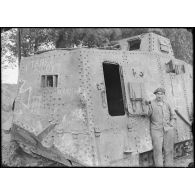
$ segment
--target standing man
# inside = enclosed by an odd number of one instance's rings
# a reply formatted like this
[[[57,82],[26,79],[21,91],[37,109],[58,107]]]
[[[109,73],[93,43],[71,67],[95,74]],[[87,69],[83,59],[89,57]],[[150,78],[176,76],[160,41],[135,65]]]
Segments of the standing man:
[[[176,116],[169,103],[164,101],[165,89],[163,88],[157,88],[154,92],[155,96],[156,94],[156,99],[152,101],[149,105],[149,109],[148,114],[150,118],[151,124],[151,134],[153,146],[153,154],[154,158],[155,166],[160,167],[170,167],[174,165],[173,163],[174,151],[174,128],[175,124]],[[164,161],[163,158],[163,148],[164,150]]]

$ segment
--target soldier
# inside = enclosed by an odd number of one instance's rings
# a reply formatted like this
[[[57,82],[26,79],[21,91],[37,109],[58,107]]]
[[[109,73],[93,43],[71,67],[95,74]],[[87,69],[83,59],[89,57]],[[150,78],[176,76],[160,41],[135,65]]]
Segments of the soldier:
[[[148,115],[149,115],[151,123],[151,135],[153,146],[153,154],[154,158],[155,166],[160,167],[164,167],[162,166],[168,167],[173,166],[174,144],[174,129],[176,116],[169,103],[164,101],[165,89],[163,88],[157,88],[154,92],[155,96],[156,94],[156,99],[152,101],[149,105]],[[163,148],[164,150],[164,164],[163,161]]]

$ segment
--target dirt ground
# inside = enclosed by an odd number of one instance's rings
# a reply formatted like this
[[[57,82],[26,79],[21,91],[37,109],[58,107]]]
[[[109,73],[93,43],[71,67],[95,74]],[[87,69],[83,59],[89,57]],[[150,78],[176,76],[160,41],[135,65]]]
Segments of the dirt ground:
[[[45,159],[39,159],[33,158],[22,151],[16,151],[20,154],[20,158],[17,157],[14,152],[15,152],[14,144],[12,143],[11,142],[10,134],[8,134],[3,131],[2,132],[2,137],[1,135],[2,141],[2,165],[8,167],[49,167],[58,167],[58,166],[62,167],[62,165],[49,161]],[[193,162],[193,157],[194,156],[190,155],[183,158],[175,160],[174,167],[186,167],[190,164],[189,163]]]

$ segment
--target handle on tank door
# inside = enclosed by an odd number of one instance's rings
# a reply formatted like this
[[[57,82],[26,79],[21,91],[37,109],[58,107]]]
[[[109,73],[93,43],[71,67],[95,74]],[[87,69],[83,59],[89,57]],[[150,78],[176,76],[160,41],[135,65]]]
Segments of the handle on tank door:
[[[100,92],[101,90],[101,96],[103,109],[104,108],[108,107],[107,106],[106,97],[106,93],[105,88],[103,82],[98,84],[97,83],[97,88]]]
[[[106,108],[107,107],[106,98],[106,93],[104,89],[103,91],[101,91],[102,104],[103,108]]]

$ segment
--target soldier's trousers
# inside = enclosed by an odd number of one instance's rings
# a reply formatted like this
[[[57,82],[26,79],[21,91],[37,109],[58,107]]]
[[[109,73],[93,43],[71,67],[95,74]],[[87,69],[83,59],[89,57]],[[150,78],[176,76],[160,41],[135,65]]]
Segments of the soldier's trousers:
[[[173,162],[174,152],[174,127],[166,132],[162,129],[154,130],[156,129],[151,129],[151,134],[153,146],[153,152],[154,162],[156,167],[164,167],[162,166],[168,167],[172,167],[174,166]],[[164,159],[163,156],[163,149],[164,151]]]

